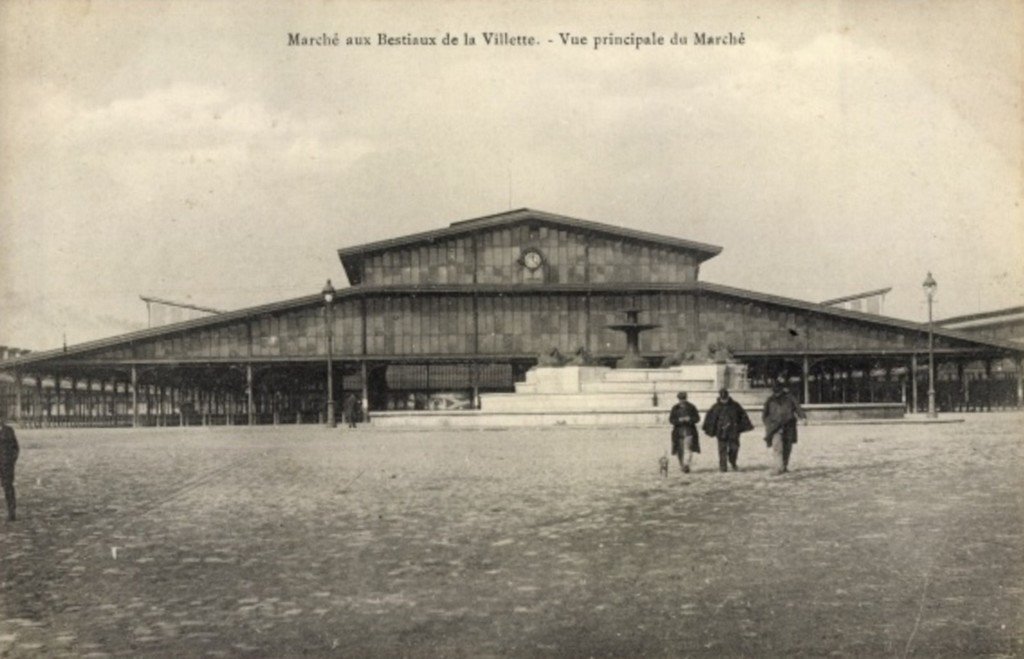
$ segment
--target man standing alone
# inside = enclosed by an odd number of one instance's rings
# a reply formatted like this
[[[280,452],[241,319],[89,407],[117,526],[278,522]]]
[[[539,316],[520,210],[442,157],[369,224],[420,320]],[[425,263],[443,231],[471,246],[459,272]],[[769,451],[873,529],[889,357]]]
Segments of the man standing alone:
[[[343,419],[349,428],[356,428],[356,417],[358,402],[354,394],[350,393],[345,396],[343,403]]]
[[[8,521],[16,521],[16,504],[14,484],[15,466],[19,453],[19,448],[14,429],[6,424],[6,410],[0,407],[0,483],[3,489],[8,512]]]
[[[707,413],[703,427],[704,432],[710,436],[717,438],[719,451],[720,471],[724,472],[728,470],[727,464],[731,466],[734,471],[738,470],[737,462],[740,445],[740,434],[754,429],[747,413],[741,405],[730,397],[729,392],[723,388],[719,393],[717,401]]]
[[[672,426],[672,454],[677,455],[683,473],[689,473],[692,454],[700,452],[699,439],[695,425],[700,421],[700,416],[695,406],[688,402],[686,392],[680,392],[677,396],[679,402],[671,408],[669,421]]]
[[[792,449],[792,445],[797,442],[797,419],[807,419],[805,414],[796,398],[791,394],[780,378],[773,386],[773,392],[767,400],[762,413],[766,433],[765,442],[772,449],[775,465],[774,475],[779,475],[788,471],[788,464]]]

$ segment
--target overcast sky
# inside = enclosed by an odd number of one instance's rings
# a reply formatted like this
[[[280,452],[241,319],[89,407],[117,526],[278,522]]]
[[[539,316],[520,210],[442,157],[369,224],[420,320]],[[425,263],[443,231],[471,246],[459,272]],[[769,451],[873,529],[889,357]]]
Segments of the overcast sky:
[[[503,9],[484,2],[89,2],[9,2],[0,7],[0,343],[39,350],[139,328],[147,322],[141,293],[230,310],[318,292],[326,279],[346,283],[335,250],[521,206],[719,245],[726,249],[701,269],[704,280],[814,301],[891,285],[885,312],[918,321],[927,318],[921,283],[930,269],[939,283],[937,317],[1024,304],[1024,136],[1021,125],[1024,5],[1016,1],[518,3]],[[477,34],[476,47],[288,47],[288,32],[351,36]],[[602,35],[744,33],[743,46],[564,47],[557,34]],[[485,29],[535,36],[541,44],[531,47],[487,47],[478,37]]]

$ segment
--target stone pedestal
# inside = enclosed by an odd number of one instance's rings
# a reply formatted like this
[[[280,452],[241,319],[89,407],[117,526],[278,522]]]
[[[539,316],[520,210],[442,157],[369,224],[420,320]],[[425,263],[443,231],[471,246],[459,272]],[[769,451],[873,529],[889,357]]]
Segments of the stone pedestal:
[[[690,401],[705,411],[716,399],[718,390],[726,386],[743,406],[760,406],[767,392],[749,390],[745,367],[741,363],[721,363],[689,364],[663,369],[638,368],[630,369],[589,366],[537,367],[527,372],[526,381],[516,384],[515,394],[481,394],[481,410],[485,412],[522,414],[577,413],[612,413],[616,411],[667,410],[675,403],[677,392],[687,391]]]
[[[616,362],[616,369],[637,369],[645,367],[647,365],[645,360],[638,354],[627,352],[627,354]]]
[[[748,389],[749,385],[747,375],[747,365],[736,362],[728,362],[716,364],[716,386],[719,388],[725,388],[731,391],[736,390],[740,391]]]
[[[560,367],[534,367],[527,372],[525,382],[516,384],[516,393],[536,393],[541,394],[560,393],[581,393],[584,389],[584,383],[601,381],[605,374],[613,370],[607,367],[597,366],[564,366]]]

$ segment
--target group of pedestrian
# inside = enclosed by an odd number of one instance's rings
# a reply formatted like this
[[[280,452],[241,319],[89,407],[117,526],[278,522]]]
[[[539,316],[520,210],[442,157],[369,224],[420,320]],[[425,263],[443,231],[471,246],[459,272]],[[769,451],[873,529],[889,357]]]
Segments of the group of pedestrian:
[[[772,393],[765,402],[762,412],[766,445],[772,450],[774,465],[774,474],[779,475],[787,472],[793,444],[797,443],[797,420],[807,418],[797,399],[788,389],[783,381],[779,380],[773,384]],[[740,447],[740,434],[755,429],[746,410],[722,388],[714,405],[708,411],[701,427],[705,434],[718,440],[719,471],[739,471],[738,458]],[[688,401],[686,392],[679,392],[678,403],[672,407],[669,418],[672,427],[671,453],[678,458],[681,470],[689,474],[694,453],[700,453],[700,438],[696,427],[702,418],[696,407]]]

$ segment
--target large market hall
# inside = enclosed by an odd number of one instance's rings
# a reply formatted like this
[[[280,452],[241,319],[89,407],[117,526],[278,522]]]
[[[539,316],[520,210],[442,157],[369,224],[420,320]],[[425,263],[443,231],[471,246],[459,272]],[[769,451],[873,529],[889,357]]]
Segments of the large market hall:
[[[1021,365],[1024,344],[870,313],[701,281],[701,264],[721,253],[722,247],[529,209],[520,209],[454,223],[439,229],[337,250],[348,286],[316,286],[308,296],[217,314],[42,352],[3,351],[0,372],[7,378],[1,394],[9,416],[24,425],[106,426],[313,423],[332,419],[345,400],[356,400],[371,421],[375,412],[475,409],[483,392],[510,392],[539,361],[561,357],[615,367],[633,350],[634,365],[654,368],[719,353],[744,364],[754,385],[782,376],[807,403],[900,402],[913,412],[926,406],[929,356],[935,365],[935,396],[940,410],[1019,406],[1024,396]],[[642,327],[630,346],[629,322]]]

